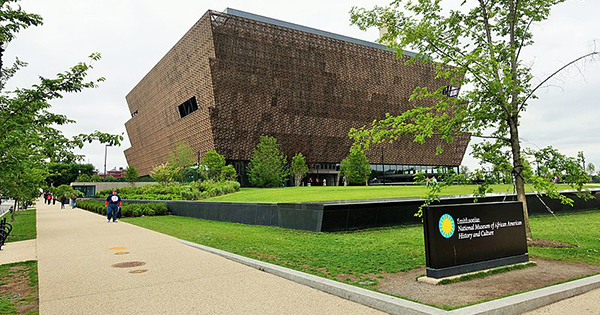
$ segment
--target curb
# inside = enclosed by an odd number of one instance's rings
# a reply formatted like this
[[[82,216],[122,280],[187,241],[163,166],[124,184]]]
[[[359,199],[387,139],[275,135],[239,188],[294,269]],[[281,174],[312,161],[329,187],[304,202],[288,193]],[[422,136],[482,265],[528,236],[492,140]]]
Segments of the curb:
[[[587,292],[595,289],[600,288],[600,275],[591,276],[586,278],[572,281],[487,302],[450,311],[444,310],[354,286],[327,279],[291,269],[249,258],[210,247],[179,239],[178,241],[186,245],[206,251],[243,264],[322,291],[392,314],[429,315],[514,315],[536,309],[549,304]]]

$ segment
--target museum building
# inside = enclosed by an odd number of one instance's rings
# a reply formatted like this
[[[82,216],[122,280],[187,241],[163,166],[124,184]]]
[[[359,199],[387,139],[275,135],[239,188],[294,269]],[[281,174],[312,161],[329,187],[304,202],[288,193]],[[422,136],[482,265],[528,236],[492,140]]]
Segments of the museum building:
[[[349,130],[371,124],[374,119],[384,118],[386,113],[397,115],[408,109],[429,104],[427,100],[408,101],[416,86],[436,89],[447,84],[443,79],[436,79],[434,65],[417,62],[408,64],[410,52],[400,57],[382,45],[228,8],[224,12],[208,11],[199,20],[126,96],[131,118],[125,125],[132,146],[124,151],[128,164],[136,167],[141,175],[148,175],[155,166],[168,161],[170,153],[179,142],[188,143],[201,157],[206,151],[214,149],[235,166],[243,184],[248,184],[244,170],[261,135],[274,136],[289,159],[296,153],[303,153],[311,169],[306,181],[318,186],[325,178],[329,186],[339,184],[339,162],[348,155],[352,143],[348,136]],[[371,177],[374,181],[397,182],[410,181],[416,172],[423,171],[429,174],[457,172],[469,141],[469,135],[458,136],[451,145],[433,137],[423,145],[415,142],[409,136],[390,143],[375,145],[366,153],[373,169]],[[444,149],[443,154],[435,155],[438,144]],[[447,87],[447,93],[457,93],[457,88]]]

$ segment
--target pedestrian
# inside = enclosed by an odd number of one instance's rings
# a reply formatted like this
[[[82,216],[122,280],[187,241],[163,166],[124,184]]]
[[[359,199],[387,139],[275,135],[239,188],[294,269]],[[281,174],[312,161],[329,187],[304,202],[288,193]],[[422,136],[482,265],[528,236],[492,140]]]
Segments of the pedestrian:
[[[121,206],[122,202],[120,197],[114,189],[111,194],[107,197],[105,203],[105,207],[107,207],[107,219],[109,223],[111,221],[111,217],[112,215],[113,222],[117,222],[117,215]]]
[[[327,186],[327,182],[325,178],[323,180],[323,186]]]
[[[77,196],[76,194],[72,194],[71,199],[71,204],[73,210],[76,206]]]
[[[67,200],[66,195],[63,195],[60,199],[61,209],[65,209],[65,204],[69,203],[68,202],[68,198]]]
[[[430,185],[430,181],[431,181],[429,177],[426,177],[425,182],[426,186],[429,186]]]
[[[48,193],[46,199],[48,205],[50,205],[52,197],[51,193]]]
[[[433,185],[437,185],[437,180],[435,176],[433,176],[431,180],[431,181]]]
[[[52,195],[52,205],[56,205],[55,204],[57,200],[57,197],[53,194]]]

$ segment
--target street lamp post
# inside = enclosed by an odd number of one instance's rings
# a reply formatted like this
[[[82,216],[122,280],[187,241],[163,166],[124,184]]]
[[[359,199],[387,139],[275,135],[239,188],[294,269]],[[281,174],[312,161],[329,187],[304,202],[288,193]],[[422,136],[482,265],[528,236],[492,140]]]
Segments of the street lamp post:
[[[106,178],[107,172],[106,168],[107,162],[107,147],[110,145],[105,145],[105,152],[104,167],[104,175]]]

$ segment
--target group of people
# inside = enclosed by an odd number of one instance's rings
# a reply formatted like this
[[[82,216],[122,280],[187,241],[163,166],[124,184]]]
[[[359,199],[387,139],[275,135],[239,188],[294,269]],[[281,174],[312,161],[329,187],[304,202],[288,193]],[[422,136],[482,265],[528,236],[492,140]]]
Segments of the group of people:
[[[74,193],[69,200],[64,194],[59,198],[54,194],[46,190],[43,194],[44,202],[49,205],[51,204],[55,206],[57,199],[60,203],[61,207],[61,209],[65,209],[65,205],[69,204],[70,203],[73,210],[76,206],[77,197]]]
[[[426,186],[433,185],[437,185],[438,182],[435,176],[434,175],[431,179],[428,177],[426,177],[425,182]]]

